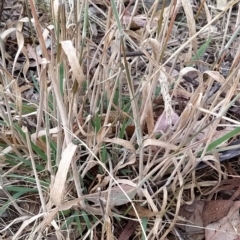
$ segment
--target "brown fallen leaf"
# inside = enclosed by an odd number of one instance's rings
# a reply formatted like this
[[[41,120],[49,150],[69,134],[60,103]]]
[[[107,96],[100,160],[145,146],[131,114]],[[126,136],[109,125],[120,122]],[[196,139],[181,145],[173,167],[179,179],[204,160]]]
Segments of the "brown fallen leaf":
[[[181,207],[179,212],[179,216],[186,218],[186,222],[182,223],[179,227],[185,230],[186,234],[192,239],[197,239],[199,240],[204,238],[205,227],[209,224],[217,221],[228,215],[229,209],[230,209],[234,202],[230,200],[224,200],[204,201],[199,200],[194,202],[194,203],[190,205],[186,205],[186,204]],[[214,239],[218,239],[216,238],[211,238]]]
[[[123,205],[131,201],[129,201],[130,198],[130,200],[134,198],[137,192],[136,187],[135,187],[132,185],[131,185],[130,181],[125,180],[125,183],[120,183],[119,186],[117,185],[111,188],[111,190],[102,191],[101,194],[98,192],[91,194],[85,195],[84,198],[98,205],[100,204],[100,200],[105,204],[108,200],[109,197],[110,206],[118,206]],[[121,188],[119,187],[120,185],[121,187]],[[127,194],[128,198],[126,196]],[[125,191],[125,195],[124,193]]]
[[[140,218],[148,217],[146,218],[148,218],[156,216],[160,214],[160,212],[154,212],[146,208],[139,205],[135,205],[135,207]],[[133,208],[129,208],[131,209],[129,211],[126,207],[125,211],[127,211],[127,213],[131,216],[137,217],[136,216],[136,214]]]
[[[124,228],[122,232],[118,238],[118,240],[128,240],[130,237],[134,232],[139,224],[137,221],[132,221],[130,220]]]
[[[184,217],[186,220],[186,222],[182,223],[181,221],[181,225],[178,226],[183,229],[189,237],[193,235],[198,235],[203,236],[199,238],[197,239],[202,239],[202,237],[204,237],[204,231],[203,227],[202,214],[204,206],[204,201],[194,201],[193,204],[189,205],[186,204],[181,207],[179,212],[179,216]]]
[[[156,121],[154,132],[165,132],[169,129],[168,128],[175,125],[179,119],[179,116],[173,111],[172,110],[169,116],[166,112],[165,110],[162,115],[158,118],[157,123]]]
[[[203,226],[206,226],[211,223],[219,220],[226,216],[229,211],[229,210],[233,204],[233,201],[229,200],[216,200],[214,201],[206,201],[204,205],[202,216],[203,224]]]
[[[225,216],[218,221],[211,224],[207,225],[205,232],[205,239],[208,240],[226,240],[224,239],[231,240],[239,240],[240,238],[240,214],[239,216],[240,201],[233,202],[233,203],[231,207]],[[221,206],[224,207],[224,205]]]

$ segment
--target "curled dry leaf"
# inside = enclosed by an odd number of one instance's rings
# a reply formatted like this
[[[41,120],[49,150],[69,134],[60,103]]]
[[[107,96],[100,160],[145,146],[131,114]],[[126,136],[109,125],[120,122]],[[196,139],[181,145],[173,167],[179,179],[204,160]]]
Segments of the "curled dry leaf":
[[[222,84],[227,80],[217,71],[210,71],[208,70],[203,73],[206,74],[213,78],[213,79],[221,84]]]
[[[154,58],[154,60],[157,60],[158,58],[159,53],[159,49],[161,49],[161,45],[157,40],[152,38],[149,38],[143,41],[145,42],[142,43],[142,47],[146,49],[149,47],[151,47]]]

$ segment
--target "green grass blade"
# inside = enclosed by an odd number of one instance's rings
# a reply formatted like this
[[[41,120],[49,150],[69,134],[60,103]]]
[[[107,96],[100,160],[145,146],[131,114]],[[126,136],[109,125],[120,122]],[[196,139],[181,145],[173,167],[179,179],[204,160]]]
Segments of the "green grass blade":
[[[208,152],[218,147],[219,145],[233,137],[239,134],[240,132],[240,127],[237,128],[221,137],[214,141],[210,144],[209,145],[207,149],[207,153]]]
[[[0,209],[0,216],[5,212],[12,203],[10,200],[8,201],[2,205],[2,207]],[[11,197],[15,200],[18,199],[20,196],[24,194],[23,192],[19,192],[15,194]]]
[[[47,157],[45,153],[36,145],[31,141],[31,144],[32,148],[36,154],[44,160],[47,161]],[[14,126],[17,132],[26,140],[26,136],[25,134],[19,126],[18,124],[14,124]]]
[[[13,178],[19,179],[24,181],[25,182],[36,184],[36,179],[32,177],[19,175],[15,174],[9,174],[6,176]],[[42,187],[48,188],[50,184],[50,180],[48,179],[44,179],[44,181],[42,180],[40,180],[40,183]],[[7,190],[7,185],[6,188]]]
[[[145,216],[142,220],[142,226],[146,234],[147,225],[147,220],[148,220]],[[145,236],[147,235],[145,234],[142,234],[142,240],[146,240]]]
[[[20,162],[21,162],[25,165],[29,167],[31,167],[32,166],[31,161],[27,160],[23,158],[21,158],[15,155],[9,154],[7,154],[5,155],[7,159],[6,158],[6,163],[8,163],[14,166],[15,165]],[[39,171],[43,171],[45,169],[42,165],[36,164],[36,169]]]
[[[190,60],[193,61],[193,62],[199,60],[203,55],[205,53],[211,42],[212,38],[210,38],[205,42],[204,42],[197,51],[196,55]],[[193,66],[193,64],[188,64],[188,66]]]

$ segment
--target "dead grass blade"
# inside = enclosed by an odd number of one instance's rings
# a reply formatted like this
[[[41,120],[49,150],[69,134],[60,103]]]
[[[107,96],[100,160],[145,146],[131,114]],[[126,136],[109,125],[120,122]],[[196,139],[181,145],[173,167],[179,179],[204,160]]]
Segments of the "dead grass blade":
[[[50,197],[53,202],[56,206],[61,206],[62,203],[64,199],[67,176],[71,163],[72,162],[77,149],[77,145],[72,144],[74,143],[69,143],[67,147],[65,149],[62,154],[62,158],[60,162],[56,176],[54,180],[53,186],[51,190]]]

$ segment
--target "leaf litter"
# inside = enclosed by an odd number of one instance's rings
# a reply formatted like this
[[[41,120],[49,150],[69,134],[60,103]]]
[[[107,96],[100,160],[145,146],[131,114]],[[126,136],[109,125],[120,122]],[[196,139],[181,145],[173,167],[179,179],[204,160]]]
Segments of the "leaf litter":
[[[239,70],[238,1],[157,1],[102,1],[68,2],[64,4],[57,1],[29,3],[13,0],[4,2],[0,5],[1,19],[1,102],[0,108],[1,178],[1,223],[0,231],[2,239],[26,237],[31,240],[45,235],[50,239],[94,239],[129,239],[140,236],[146,239],[183,239],[183,235],[191,239],[239,239],[239,233],[239,145]]]

